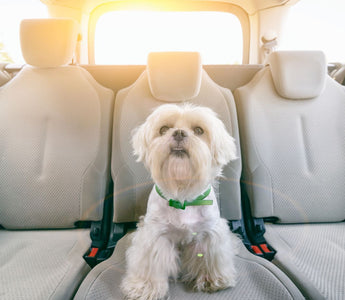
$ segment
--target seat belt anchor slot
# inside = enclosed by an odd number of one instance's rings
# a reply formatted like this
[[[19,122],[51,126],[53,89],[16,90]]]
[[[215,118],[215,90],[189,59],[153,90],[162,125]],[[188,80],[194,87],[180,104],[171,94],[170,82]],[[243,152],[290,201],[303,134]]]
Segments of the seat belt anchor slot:
[[[264,220],[261,218],[253,218],[253,231],[251,236],[252,242],[251,250],[252,249],[254,254],[261,256],[270,261],[272,261],[276,253],[277,253],[275,249],[267,243],[264,237],[264,235],[266,231],[264,223]]]

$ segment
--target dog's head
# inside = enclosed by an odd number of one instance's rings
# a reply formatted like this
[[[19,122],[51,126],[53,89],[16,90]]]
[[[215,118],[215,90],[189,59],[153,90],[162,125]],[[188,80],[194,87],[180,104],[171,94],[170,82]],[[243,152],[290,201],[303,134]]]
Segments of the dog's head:
[[[167,104],[159,107],[149,116],[143,124],[134,131],[133,141],[134,154],[138,157],[137,161],[143,161],[146,167],[150,170],[153,180],[162,188],[172,196],[177,197],[191,193],[198,193],[213,181],[216,177],[220,175],[223,167],[231,160],[236,159],[236,147],[233,139],[227,132],[223,123],[210,108],[187,105],[180,106],[172,104]]]

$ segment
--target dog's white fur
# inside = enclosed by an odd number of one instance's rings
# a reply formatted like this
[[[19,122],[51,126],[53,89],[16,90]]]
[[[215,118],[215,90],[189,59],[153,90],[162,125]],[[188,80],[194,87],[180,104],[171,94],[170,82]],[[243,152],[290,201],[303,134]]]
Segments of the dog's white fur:
[[[151,193],[148,202],[147,211],[132,239],[132,244],[126,253],[127,269],[121,288],[127,299],[151,300],[164,298],[168,294],[169,278],[176,279],[181,271],[181,280],[190,285],[197,291],[212,292],[234,286],[236,281],[236,274],[234,263],[238,239],[230,232],[226,220],[220,217],[215,193],[212,187],[210,195],[205,199],[213,199],[213,205],[199,206],[189,206],[182,210],[168,206],[168,201],[159,196],[154,188]],[[154,181],[167,199],[175,199],[181,202],[193,200],[210,186],[221,173],[224,165],[236,158],[236,147],[233,139],[227,132],[224,125],[209,108],[186,105],[165,104],[157,108],[135,132],[133,138],[134,153],[148,168]],[[184,130],[182,134],[176,130]],[[179,134],[179,139],[173,136]]]

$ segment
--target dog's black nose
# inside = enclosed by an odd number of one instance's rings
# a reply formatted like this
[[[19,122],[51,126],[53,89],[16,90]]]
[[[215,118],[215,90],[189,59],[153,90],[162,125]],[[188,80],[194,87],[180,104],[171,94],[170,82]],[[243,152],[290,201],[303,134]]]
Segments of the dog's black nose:
[[[176,141],[181,141],[186,137],[188,136],[187,132],[183,130],[179,129],[175,131],[174,130],[173,136]]]

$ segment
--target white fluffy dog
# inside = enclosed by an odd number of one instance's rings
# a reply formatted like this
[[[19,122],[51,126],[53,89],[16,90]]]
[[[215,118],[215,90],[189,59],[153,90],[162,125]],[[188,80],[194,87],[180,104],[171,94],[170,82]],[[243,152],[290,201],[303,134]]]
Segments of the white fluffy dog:
[[[133,138],[134,153],[150,171],[155,184],[148,201],[147,213],[140,223],[133,237],[132,244],[126,252],[127,270],[121,288],[127,299],[151,300],[164,298],[168,294],[169,278],[176,279],[181,272],[181,280],[190,285],[197,291],[212,292],[234,286],[236,281],[236,274],[234,263],[238,239],[230,231],[226,220],[220,217],[216,196],[212,186],[216,178],[221,175],[222,167],[237,157],[234,140],[227,132],[224,125],[209,108],[186,105],[165,104],[157,108],[135,132]]]

